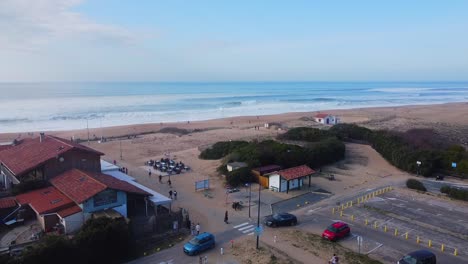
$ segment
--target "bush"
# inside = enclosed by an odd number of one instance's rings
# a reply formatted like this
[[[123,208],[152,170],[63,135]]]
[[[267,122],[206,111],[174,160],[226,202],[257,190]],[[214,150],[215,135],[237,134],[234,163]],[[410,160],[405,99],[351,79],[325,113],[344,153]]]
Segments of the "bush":
[[[341,123],[343,124],[338,124],[331,127],[329,131],[342,140],[347,140],[351,139],[356,140],[360,140],[369,141],[370,138],[373,132],[370,129],[358,126],[358,125],[353,124],[349,124]]]
[[[300,127],[296,128],[294,128],[279,136],[279,139],[290,140],[296,140],[312,142],[317,142],[325,139],[330,137],[334,137],[334,134],[326,130],[322,130],[314,128]]]
[[[419,190],[420,191],[426,192],[427,190],[423,184],[423,183],[417,180],[413,179],[408,179],[406,183],[406,186],[411,189]]]
[[[251,169],[247,167],[243,167],[245,168],[240,168],[236,170],[232,171],[227,174],[226,179],[227,184],[228,184],[233,187],[236,187],[242,184],[249,183],[253,181],[252,172],[251,174]]]
[[[468,189],[456,188],[448,186],[443,186],[439,189],[442,193],[446,193],[449,197],[460,200],[467,201],[468,201]]]
[[[249,144],[248,142],[244,141],[226,141],[222,142],[218,142],[214,144],[211,148],[206,149],[200,153],[199,158],[207,160],[214,160],[222,158],[234,151]]]

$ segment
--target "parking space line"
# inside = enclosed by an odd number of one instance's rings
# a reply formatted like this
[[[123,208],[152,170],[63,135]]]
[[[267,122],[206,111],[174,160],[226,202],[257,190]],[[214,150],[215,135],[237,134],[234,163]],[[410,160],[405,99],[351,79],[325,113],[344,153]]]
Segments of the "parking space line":
[[[251,236],[249,235],[254,235],[254,232],[250,232],[252,233],[246,234],[248,235]]]
[[[245,234],[251,232],[256,229],[254,228],[256,227],[253,227],[244,231],[241,232]]]
[[[373,249],[367,252],[366,254],[370,254],[372,252],[376,250],[382,246],[384,245],[382,244],[377,242],[379,245]]]
[[[245,223],[240,224],[236,226],[234,226],[234,228],[238,228],[249,224],[249,222],[245,222]]]

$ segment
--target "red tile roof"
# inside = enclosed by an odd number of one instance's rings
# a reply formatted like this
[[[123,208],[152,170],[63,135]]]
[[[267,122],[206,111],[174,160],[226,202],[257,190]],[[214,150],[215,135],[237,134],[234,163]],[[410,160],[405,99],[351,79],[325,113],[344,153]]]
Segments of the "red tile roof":
[[[56,188],[51,186],[46,188],[40,189],[26,193],[16,196],[17,202],[22,205],[29,204],[38,214],[53,213],[70,207],[76,205],[73,201],[62,193]]]
[[[0,209],[2,209],[14,207],[17,205],[15,198],[16,197],[8,197],[0,199]]]
[[[109,188],[109,189],[120,190],[125,192],[146,195],[150,195],[150,194],[124,181],[122,181],[111,176],[100,173],[89,172],[76,169],[72,169],[50,180],[53,185],[77,203],[80,204],[97,194]]]
[[[330,115],[326,113],[319,113],[321,114],[316,114],[315,117],[318,118],[324,118]]]
[[[83,210],[79,207],[80,206],[74,205],[70,207],[59,211],[56,213],[62,218],[75,214]]]
[[[43,142],[40,142],[40,138],[28,139],[24,139],[14,146],[0,151],[0,162],[16,175],[19,175],[37,167],[54,158],[71,150],[79,150],[88,152],[92,152],[99,155],[105,155],[100,152],[79,144],[60,138],[48,135],[45,135]]]
[[[295,167],[279,171],[278,173],[279,175],[287,180],[291,180],[307,176],[312,174],[316,172],[315,171],[306,165],[303,165]]]
[[[255,168],[252,170],[259,172],[260,174],[261,175],[272,172],[276,171],[281,170],[281,166],[277,165],[266,165],[261,167]]]

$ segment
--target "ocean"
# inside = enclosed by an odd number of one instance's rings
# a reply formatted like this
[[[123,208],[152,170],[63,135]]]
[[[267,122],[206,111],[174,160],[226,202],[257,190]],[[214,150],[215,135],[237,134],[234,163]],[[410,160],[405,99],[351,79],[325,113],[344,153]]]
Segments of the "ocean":
[[[215,83],[169,83],[147,82],[104,83],[0,83],[0,133],[16,132],[62,130],[92,128],[145,123],[180,122],[215,119],[236,116],[252,116],[293,112],[300,112],[335,109],[431,104],[468,101],[468,82],[237,82]]]

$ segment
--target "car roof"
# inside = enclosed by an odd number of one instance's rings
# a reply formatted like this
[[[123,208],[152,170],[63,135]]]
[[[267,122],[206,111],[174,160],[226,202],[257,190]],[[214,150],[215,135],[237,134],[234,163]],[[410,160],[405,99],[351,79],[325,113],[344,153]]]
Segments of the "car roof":
[[[334,223],[330,226],[337,228],[344,226],[348,225],[347,224],[343,222],[342,222],[339,221]]]
[[[426,250],[422,249],[424,250],[419,250],[412,252],[406,255],[409,255],[413,257],[421,257],[434,256],[434,253],[430,252],[432,251]]]
[[[196,236],[197,239],[202,239],[208,237],[214,237],[213,234],[207,232],[203,232],[205,233],[202,233]]]

